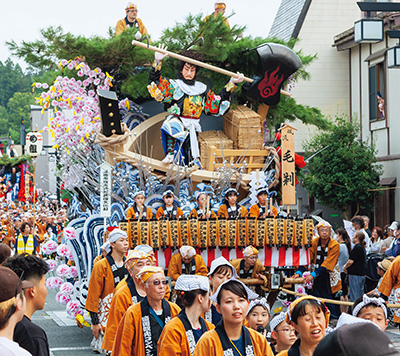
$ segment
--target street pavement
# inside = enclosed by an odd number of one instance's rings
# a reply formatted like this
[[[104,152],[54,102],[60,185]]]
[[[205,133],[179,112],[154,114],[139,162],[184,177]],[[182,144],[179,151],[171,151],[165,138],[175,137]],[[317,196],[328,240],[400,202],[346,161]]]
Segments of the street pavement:
[[[44,329],[48,338],[51,354],[55,356],[82,356],[95,355],[89,346],[93,336],[90,328],[86,327],[82,329],[78,327],[76,321],[68,318],[64,306],[56,302],[55,296],[57,292],[53,289],[49,289],[44,310],[36,312],[32,317],[32,321]],[[87,313],[84,318],[88,320]]]
[[[44,329],[48,337],[51,355],[56,356],[92,356],[97,355],[90,349],[90,343],[92,339],[92,333],[90,328],[86,327],[82,329],[78,327],[75,321],[68,318],[65,310],[65,306],[58,304],[55,299],[56,290],[48,290],[48,294],[46,304],[44,310],[36,312],[32,317],[32,321]],[[393,342],[396,349],[400,351],[400,329],[389,326],[386,332]],[[88,320],[87,313],[84,318]]]

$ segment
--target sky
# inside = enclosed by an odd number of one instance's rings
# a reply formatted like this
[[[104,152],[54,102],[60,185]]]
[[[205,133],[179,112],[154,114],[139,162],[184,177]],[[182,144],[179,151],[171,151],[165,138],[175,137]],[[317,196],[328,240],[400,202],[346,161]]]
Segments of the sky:
[[[108,27],[115,27],[118,20],[125,17],[125,8],[128,1],[115,0],[111,1],[101,0],[71,0],[65,1],[43,0],[21,0],[17,2],[7,1],[7,5],[3,7],[0,17],[0,61],[4,62],[10,55],[5,42],[13,40],[19,44],[23,41],[34,41],[40,38],[40,29],[46,28],[50,26],[61,26],[67,32],[88,37],[95,35],[108,37]],[[161,0],[149,1],[138,0],[133,2],[137,4],[139,11],[138,16],[144,23],[153,39],[159,39],[163,29],[174,26],[175,22],[183,22],[185,17],[190,13],[194,15],[200,14],[207,15],[214,11],[214,1],[206,0],[173,0],[165,1]],[[236,24],[248,26],[244,35],[267,37],[275,16],[280,4],[281,0],[226,0],[227,9],[226,14],[236,13],[229,20],[231,26]],[[24,69],[26,67],[23,62],[18,61]],[[13,61],[17,61],[13,56]]]

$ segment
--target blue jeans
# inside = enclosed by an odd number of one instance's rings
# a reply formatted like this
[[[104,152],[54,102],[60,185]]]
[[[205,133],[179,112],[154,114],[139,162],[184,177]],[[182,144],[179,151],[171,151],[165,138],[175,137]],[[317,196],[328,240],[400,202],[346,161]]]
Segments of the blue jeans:
[[[364,294],[365,276],[355,275],[349,275],[349,279],[350,297],[350,301],[353,302]]]

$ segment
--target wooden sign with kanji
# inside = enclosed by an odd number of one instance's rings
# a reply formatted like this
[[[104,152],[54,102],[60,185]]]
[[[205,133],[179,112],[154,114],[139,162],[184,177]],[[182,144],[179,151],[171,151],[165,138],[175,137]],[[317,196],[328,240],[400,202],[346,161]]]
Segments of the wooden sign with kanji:
[[[292,205],[296,204],[295,183],[295,150],[294,152],[295,137],[294,137],[296,129],[286,124],[285,124],[280,128],[281,134],[281,148],[282,152],[281,157],[282,181],[282,205]]]

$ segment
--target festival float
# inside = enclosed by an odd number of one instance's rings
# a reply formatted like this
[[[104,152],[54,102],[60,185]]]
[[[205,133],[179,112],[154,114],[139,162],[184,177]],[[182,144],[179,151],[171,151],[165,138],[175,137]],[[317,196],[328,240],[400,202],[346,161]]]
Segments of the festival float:
[[[288,206],[295,203],[295,167],[304,168],[304,161],[294,155],[294,128],[284,124],[280,129],[281,146],[264,147],[262,125],[269,107],[278,103],[282,95],[290,95],[282,90],[284,82],[303,65],[297,54],[284,45],[267,43],[254,49],[258,56],[257,76],[243,79],[248,83],[241,89],[248,101],[246,105],[235,105],[223,113],[223,131],[205,131],[198,134],[201,164],[179,157],[179,147],[172,162],[162,162],[165,155],[159,131],[169,111],[149,118],[140,107],[129,99],[119,100],[111,89],[113,78],[99,68],[91,69],[82,57],[60,62],[60,67],[75,71],[77,77],[59,76],[51,87],[36,82],[33,87],[45,89],[37,99],[45,110],[52,109],[47,130],[55,142],[54,146],[61,154],[58,174],[63,182],[64,196],[71,195],[69,215],[73,217],[65,231],[62,248],[54,250],[54,246],[44,246],[44,254],[49,256],[56,252],[74,262],[74,267],[59,266],[49,258],[49,263],[56,276],[47,283],[49,287],[58,288],[64,286],[57,298],[67,306],[67,312],[72,316],[82,313],[93,262],[106,238],[106,226],[118,225],[128,233],[131,249],[139,244],[149,244],[154,250],[158,265],[167,268],[171,256],[183,245],[193,245],[209,267],[213,259],[223,256],[229,260],[243,257],[242,249],[250,244],[258,248],[260,261],[271,270],[265,287],[270,289],[279,286],[280,275],[273,279],[274,268],[309,264],[308,248],[314,235],[312,218],[290,217]],[[145,205],[155,212],[162,203],[162,193],[171,189],[186,217],[195,206],[194,191],[201,191],[208,195],[207,209],[219,209],[225,191],[232,186],[240,193],[240,204],[248,208],[256,202],[256,189],[266,187],[268,194],[266,209],[268,216],[264,219],[250,218],[228,219],[172,219],[166,220],[126,219],[126,212],[133,203],[134,193],[144,190],[146,197]],[[233,77],[239,75],[165,50],[134,41],[135,45]],[[278,189],[280,193],[280,205],[288,207],[286,211],[271,212],[278,206]],[[73,287],[62,284],[69,278],[77,279]],[[252,110],[256,102],[258,106],[257,112]],[[73,269],[73,278],[68,269]]]

